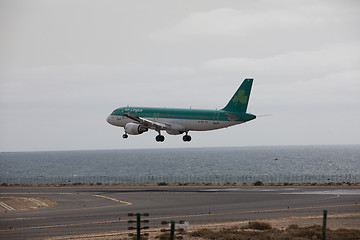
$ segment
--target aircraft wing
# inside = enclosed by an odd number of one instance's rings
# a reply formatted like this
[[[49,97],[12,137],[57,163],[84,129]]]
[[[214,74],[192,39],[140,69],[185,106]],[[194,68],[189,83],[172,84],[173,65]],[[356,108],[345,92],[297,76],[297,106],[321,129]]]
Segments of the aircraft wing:
[[[147,128],[151,128],[157,130],[162,130],[171,129],[171,125],[166,123],[156,122],[158,121],[153,121],[137,116],[133,115],[129,113],[124,113],[124,117],[125,116],[139,123],[145,127]]]

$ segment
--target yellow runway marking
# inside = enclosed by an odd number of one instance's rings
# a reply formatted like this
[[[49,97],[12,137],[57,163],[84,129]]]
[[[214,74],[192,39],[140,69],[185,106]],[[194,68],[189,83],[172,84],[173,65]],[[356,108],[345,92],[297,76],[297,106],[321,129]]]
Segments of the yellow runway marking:
[[[101,195],[99,195],[96,194],[92,196],[99,197],[106,199],[111,200],[116,202],[125,204],[127,206],[132,205],[132,203],[124,201],[123,201],[113,198]]]

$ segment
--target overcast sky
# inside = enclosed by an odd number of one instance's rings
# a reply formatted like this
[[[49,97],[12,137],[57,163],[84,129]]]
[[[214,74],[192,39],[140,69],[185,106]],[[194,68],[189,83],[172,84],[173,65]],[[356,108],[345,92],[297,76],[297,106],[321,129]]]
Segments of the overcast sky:
[[[73,1],[0,0],[0,151],[22,151],[193,147],[337,144],[360,144],[360,1],[301,0],[259,1],[214,1],[210,0],[148,1],[99,1],[87,0]],[[257,115],[272,114],[241,125],[220,130],[205,132],[189,132],[193,138],[190,143],[184,143],[181,136],[172,136],[165,134],[166,140],[162,144],[155,141],[156,131],[150,131],[141,135],[122,139],[123,129],[107,124],[106,117],[116,108],[129,105],[136,106],[200,108],[212,109],[224,107],[243,80],[248,77],[255,78],[247,112]]]

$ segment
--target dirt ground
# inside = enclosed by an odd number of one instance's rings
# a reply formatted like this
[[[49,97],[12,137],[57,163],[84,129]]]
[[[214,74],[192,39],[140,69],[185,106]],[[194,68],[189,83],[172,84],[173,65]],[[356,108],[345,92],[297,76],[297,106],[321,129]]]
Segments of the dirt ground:
[[[291,225],[295,224],[301,227],[305,227],[315,225],[322,225],[322,215],[317,216],[297,217],[292,217],[272,219],[264,219],[260,221],[269,223],[272,227],[280,230],[284,230]],[[352,213],[350,214],[338,214],[328,215],[327,228],[330,229],[335,230],[343,228],[346,229],[355,229],[360,230],[360,213]],[[80,235],[71,235],[59,237],[44,238],[43,240],[78,239],[97,240],[133,239],[127,235],[130,233],[135,233],[135,231],[114,231],[114,232]],[[238,227],[242,227],[248,225],[249,221],[240,221],[236,222],[231,222],[214,224],[202,225],[190,225],[190,229],[186,231],[191,232],[202,229],[208,229],[218,231],[224,228]],[[149,233],[148,240],[158,240],[160,235],[163,234],[160,229],[153,229],[143,232]],[[196,237],[190,237],[185,235],[182,240],[200,240]]]

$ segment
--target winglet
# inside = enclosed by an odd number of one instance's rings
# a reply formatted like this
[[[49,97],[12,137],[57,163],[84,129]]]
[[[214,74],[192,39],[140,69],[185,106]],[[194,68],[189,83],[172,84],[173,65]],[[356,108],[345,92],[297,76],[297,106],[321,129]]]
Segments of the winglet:
[[[240,86],[226,106],[226,107],[221,110],[224,110],[230,112],[246,112],[250,95],[251,90],[253,81],[253,79],[245,79]]]

